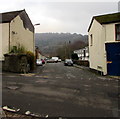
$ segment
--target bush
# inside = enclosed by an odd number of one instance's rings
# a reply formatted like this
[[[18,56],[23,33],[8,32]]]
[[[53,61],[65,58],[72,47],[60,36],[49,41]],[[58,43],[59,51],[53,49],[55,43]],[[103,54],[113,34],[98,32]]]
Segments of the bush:
[[[19,46],[14,46],[10,49],[10,53],[25,53],[25,49],[24,46],[23,46],[17,45]]]
[[[78,60],[79,58],[77,54],[75,53],[74,52],[71,56],[72,59],[74,60]]]
[[[27,61],[29,65],[30,70],[34,70],[35,64],[35,58],[34,53],[33,53],[30,51],[26,51],[24,47],[22,45],[21,47],[19,43],[18,46],[14,46],[10,49],[10,53],[13,53],[18,55],[25,54],[27,55]]]
[[[30,66],[30,70],[34,70],[35,66],[35,58],[34,53],[30,52],[32,51],[28,51],[26,52],[28,63]]]

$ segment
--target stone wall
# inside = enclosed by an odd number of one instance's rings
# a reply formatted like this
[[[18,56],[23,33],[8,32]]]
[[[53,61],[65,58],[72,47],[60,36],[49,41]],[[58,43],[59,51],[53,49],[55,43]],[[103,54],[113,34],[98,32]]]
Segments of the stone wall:
[[[20,73],[24,73],[29,72],[29,68],[30,69],[27,61],[27,57],[26,54],[16,54],[12,53],[14,54],[5,54],[4,57],[5,55],[5,60],[2,64],[2,70],[5,71],[13,72]]]
[[[83,60],[75,60],[74,63],[75,64],[84,66],[89,67],[89,61]]]

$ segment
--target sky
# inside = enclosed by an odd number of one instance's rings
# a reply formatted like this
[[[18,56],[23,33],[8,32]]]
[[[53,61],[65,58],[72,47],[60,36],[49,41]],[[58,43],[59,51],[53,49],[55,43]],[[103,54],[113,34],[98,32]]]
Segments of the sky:
[[[40,33],[52,32],[54,33],[58,32],[59,33],[76,33],[86,35],[89,26],[92,18],[94,16],[105,14],[113,13],[118,12],[118,1],[120,0],[97,0],[99,1],[93,0],[0,0],[0,13],[19,10],[25,9],[31,20],[33,24],[33,25],[39,23],[41,24],[39,26],[35,26],[35,32]]]

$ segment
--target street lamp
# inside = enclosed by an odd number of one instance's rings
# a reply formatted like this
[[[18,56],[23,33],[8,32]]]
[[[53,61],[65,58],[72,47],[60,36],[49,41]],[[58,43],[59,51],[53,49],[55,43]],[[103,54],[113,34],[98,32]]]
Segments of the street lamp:
[[[41,24],[39,23],[35,24],[32,26],[36,26]],[[33,40],[34,46],[34,53],[35,51],[35,42]],[[35,33],[34,31],[33,39],[36,40],[34,39],[35,37]],[[35,29],[35,28],[34,27],[34,29]]]
[[[38,24],[34,24],[34,26],[40,25],[40,23],[36,23]]]
[[[69,58],[71,58],[71,48],[70,50],[71,46],[71,41],[69,41]]]
[[[33,25],[34,27],[35,30],[35,26],[41,25],[40,24],[40,23],[35,24]]]

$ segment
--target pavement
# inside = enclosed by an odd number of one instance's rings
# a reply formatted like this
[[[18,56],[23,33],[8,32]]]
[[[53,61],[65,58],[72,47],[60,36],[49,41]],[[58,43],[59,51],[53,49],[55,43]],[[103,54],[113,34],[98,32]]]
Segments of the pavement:
[[[74,63],[74,67],[78,68],[89,71],[93,73],[97,73],[99,72],[93,71],[88,67],[75,64]],[[112,76],[106,75],[106,77],[110,77],[111,78],[120,80],[120,76]],[[99,73],[98,75],[100,75]]]
[[[3,72],[2,76],[3,78],[2,94],[3,96],[2,102],[2,106],[6,106],[6,105],[12,108],[18,108],[22,114],[28,111],[32,112],[32,113],[40,116],[41,117],[47,117],[45,116],[54,117],[118,117],[119,115],[118,100],[119,102],[119,89],[118,91],[119,85],[118,86],[119,80],[111,77],[104,76],[91,72],[88,68],[79,66],[73,66],[75,67],[70,66],[66,66],[65,67],[63,63],[51,63],[43,66],[43,67],[39,66],[34,73],[22,74],[9,73]]]

